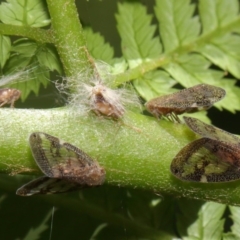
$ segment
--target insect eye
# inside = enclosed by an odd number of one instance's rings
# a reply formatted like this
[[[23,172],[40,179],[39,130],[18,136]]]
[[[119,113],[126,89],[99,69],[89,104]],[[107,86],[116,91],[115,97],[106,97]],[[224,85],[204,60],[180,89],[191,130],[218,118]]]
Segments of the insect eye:
[[[35,133],[31,135],[34,137],[35,139],[37,136]]]

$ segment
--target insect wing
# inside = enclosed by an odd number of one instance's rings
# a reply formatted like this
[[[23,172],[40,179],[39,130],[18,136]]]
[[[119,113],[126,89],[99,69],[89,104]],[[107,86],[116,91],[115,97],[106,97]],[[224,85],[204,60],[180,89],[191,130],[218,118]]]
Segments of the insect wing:
[[[236,180],[240,179],[240,150],[234,145],[229,144],[206,138],[202,138],[192,142],[183,148],[176,156],[173,160],[170,168],[173,175],[182,180],[197,182],[227,182]]]
[[[50,194],[63,193],[71,191],[74,191],[83,188],[84,186],[74,183],[70,183],[69,181],[62,179],[51,178],[44,176],[39,178],[38,178],[24,185],[17,190],[16,194],[22,196],[29,196],[39,194]]]
[[[200,84],[183,90],[179,92],[179,97],[184,104],[185,102],[185,107],[199,108],[199,110],[203,109],[207,109],[211,107],[215,102],[219,101],[223,98],[225,97],[226,93],[224,89],[214,86],[206,84]]]
[[[29,140],[30,146],[34,157],[36,162],[45,175],[51,178],[56,178],[65,179],[69,181],[84,185],[95,186],[100,185],[104,182],[105,176],[105,170],[96,162],[91,159],[88,155],[78,148],[68,143],[64,142],[57,138],[45,133],[39,132],[35,132],[30,135]]]
[[[227,92],[223,89],[222,88],[206,84],[200,84],[187,89],[191,92],[192,99],[193,98],[194,98],[196,103],[198,106],[211,105],[218,101],[219,101],[225,97],[226,93]]]
[[[240,146],[240,139],[234,135],[230,133],[218,128],[211,125],[205,123],[195,118],[189,117],[183,117],[187,125],[191,130],[200,135],[203,137],[212,139],[214,140],[223,141],[230,144],[235,144]]]
[[[197,111],[209,109],[214,103],[220,100],[225,96],[226,92],[222,89],[218,87],[213,86],[206,84],[201,84],[185,89],[175,93],[155,98],[147,102],[145,105],[148,111],[152,113],[155,117],[160,118],[163,116],[173,121],[181,122],[177,115],[185,113],[192,113]]]
[[[149,102],[153,102],[160,107],[175,108],[190,108],[205,107],[207,108],[212,106],[212,104],[220,100],[225,96],[226,92],[222,89],[218,87],[213,86],[206,84],[200,84],[180,91],[175,93],[159,97],[149,101]]]
[[[112,117],[116,119],[122,117],[124,114],[125,110],[121,102],[121,98],[119,90],[114,90],[107,87],[102,84],[101,81],[99,81],[95,83],[94,82],[95,86],[91,86],[85,85],[86,90],[88,90],[90,94],[90,103],[91,107],[97,114],[100,113],[107,116]]]

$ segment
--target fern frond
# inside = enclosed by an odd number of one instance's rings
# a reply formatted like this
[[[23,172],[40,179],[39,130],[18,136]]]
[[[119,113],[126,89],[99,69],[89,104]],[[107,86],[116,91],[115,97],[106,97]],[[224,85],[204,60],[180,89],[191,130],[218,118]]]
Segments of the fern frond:
[[[239,227],[240,221],[240,208],[235,206],[229,206],[229,209],[231,213],[231,217],[234,223],[233,224],[231,227],[232,233],[239,238],[240,236],[240,231]]]
[[[117,22],[117,28],[120,34],[122,41],[122,45],[123,55],[127,60],[129,64],[130,68],[137,66],[145,60],[159,56],[162,48],[158,37],[153,37],[156,30],[156,26],[152,25],[151,26],[152,16],[147,14],[146,8],[140,4],[134,4],[126,3],[124,4],[118,4],[118,8],[119,12],[116,16]]]
[[[23,26],[40,27],[46,26],[50,24],[50,20],[46,11],[45,10],[43,2],[40,0],[33,0],[29,1],[21,0],[16,1],[14,0],[9,0],[6,2],[2,2],[0,6],[0,18],[3,23],[7,24]]]
[[[192,201],[185,199],[178,201],[179,212],[178,210],[177,214],[177,229],[180,236],[185,239],[222,239],[221,237],[224,229],[223,228],[225,220],[222,218],[225,210],[226,210],[226,205],[212,202],[207,202],[203,204],[199,201],[195,201],[194,205],[188,204]]]
[[[227,93],[227,97],[216,105],[220,109],[224,108],[232,112],[240,109],[240,101],[237,99],[240,93],[240,89],[235,86],[235,80],[230,80],[226,78],[226,71],[235,77],[240,79],[240,57],[239,53],[240,37],[235,33],[240,31],[240,16],[238,12],[239,2],[235,0],[234,1],[220,0],[208,1],[200,0],[198,4],[198,9],[195,4],[191,4],[189,0],[156,0],[156,5],[154,9],[159,25],[159,36],[154,36],[156,25],[151,24],[152,16],[147,13],[146,7],[139,3],[131,4],[127,3],[119,4],[117,18],[118,29],[122,42],[123,55],[129,64],[130,70],[121,80],[122,82],[132,80],[132,72],[139,71],[139,74],[134,73],[138,81],[134,81],[134,85],[142,97],[147,100],[153,97],[159,96],[159,93],[164,94],[171,93],[174,85],[172,81],[160,77],[159,84],[153,87],[155,79],[151,80],[146,72],[152,70],[152,75],[156,77],[159,67],[170,75],[169,77],[185,87],[189,87],[201,83],[207,83],[219,86],[224,86]],[[223,70],[213,70],[214,64]]]
[[[110,63],[114,56],[114,50],[112,46],[108,43],[106,43],[102,35],[98,33],[94,33],[91,28],[85,28],[84,31],[86,38],[87,45],[88,49],[92,56],[96,59],[100,59],[105,62]]]
[[[0,35],[0,53],[1,51],[0,58],[0,65],[1,69],[2,69],[10,55],[11,46],[11,42],[9,37]]]
[[[52,210],[50,210],[46,215],[44,219],[42,221],[37,227],[33,228],[33,227],[29,229],[28,233],[26,235],[23,240],[38,239],[40,238],[42,233],[48,229],[49,227],[47,223],[47,222],[50,218],[52,214]]]
[[[37,95],[39,91],[41,84],[45,87],[49,84],[49,69],[56,70],[60,73],[62,72],[61,65],[58,58],[56,53],[52,47],[46,44],[42,45],[30,40],[24,39],[20,39],[15,41],[11,48],[12,53],[4,66],[4,70],[3,75],[11,75],[18,71],[30,68],[29,72],[24,75],[26,79],[17,79],[13,82],[6,85],[11,87],[16,88],[22,91],[21,99],[24,101],[32,91]]]

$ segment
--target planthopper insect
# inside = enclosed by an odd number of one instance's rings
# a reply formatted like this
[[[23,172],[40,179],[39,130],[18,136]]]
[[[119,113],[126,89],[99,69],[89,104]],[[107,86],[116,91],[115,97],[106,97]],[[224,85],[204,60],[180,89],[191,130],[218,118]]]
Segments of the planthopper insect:
[[[10,107],[13,108],[14,108],[14,103],[19,99],[21,95],[21,91],[17,89],[9,88],[3,88],[1,89],[0,90],[0,107],[4,106],[6,104],[10,104]]]
[[[114,69],[105,63],[101,62],[95,62],[88,52],[87,48],[83,48],[86,54],[86,56],[90,64],[91,68],[90,68],[78,73],[77,75],[65,78],[63,83],[57,83],[56,86],[59,91],[60,92],[68,95],[68,102],[70,107],[73,107],[76,113],[85,114],[90,112],[94,112],[98,116],[102,115],[111,118],[115,120],[123,118],[128,108],[139,108],[141,105],[138,97],[135,91],[131,87],[131,85],[125,85],[120,88],[112,88],[114,75],[113,76],[110,72]],[[69,89],[72,89],[71,93],[68,92]]]
[[[240,179],[240,139],[232,134],[210,125],[204,123],[197,119],[188,117],[183,117],[188,126],[195,132],[204,137],[190,143],[182,149],[180,151],[173,160],[170,168],[173,175],[182,180],[198,182],[226,182],[238,180]]]
[[[191,113],[202,110],[206,110],[210,108],[215,102],[219,101],[224,97],[226,93],[224,89],[214,86],[206,84],[199,84],[172,94],[167,95],[158,97],[148,101],[145,105],[148,111],[152,113],[156,117],[160,119],[163,116],[170,120],[180,122],[178,115],[185,113]]]
[[[94,86],[86,85],[85,83],[85,88],[88,92],[90,109],[91,109],[98,115],[102,114],[103,115],[116,119],[120,118],[124,115],[125,111],[125,110],[122,104],[121,97],[121,92],[118,90],[114,90],[105,86],[100,80],[95,82],[94,81]]]
[[[46,176],[41,177],[26,184],[17,190],[16,194],[22,196],[29,196],[37,194],[49,194],[60,193],[77,190],[82,188],[102,185],[105,179],[105,172],[104,168],[100,167],[98,163],[89,157],[88,155],[78,148],[51,135],[41,132],[35,132],[30,135],[29,140],[32,153],[37,164],[42,171]]]
[[[221,129],[205,123],[195,118],[183,116],[184,120],[188,127],[194,132],[200,135],[200,136],[208,138],[219,141],[225,141],[223,142],[234,144],[239,146],[240,148],[240,138],[228,132]]]
[[[94,70],[94,77],[95,81],[93,81],[93,86],[85,84],[84,85],[85,88],[88,94],[88,98],[89,102],[88,104],[91,110],[95,112],[98,115],[104,115],[108,117],[112,117],[113,119],[117,119],[122,117],[124,115],[125,111],[124,106],[123,106],[120,92],[116,89],[115,90],[110,88],[103,84],[103,81],[100,76],[95,63],[94,62],[94,61],[88,52],[86,48],[85,50],[86,54],[90,63],[92,66]]]
[[[30,68],[26,68],[22,70],[20,70],[13,74],[2,76],[1,75],[0,82],[0,87],[4,87],[5,88],[0,88],[0,107],[1,107],[7,104],[10,104],[11,109],[12,108],[14,107],[14,103],[21,97],[21,91],[17,89],[9,87],[9,85],[10,85],[14,83],[18,83],[29,80],[32,73],[33,74],[35,70],[36,71],[38,67],[36,66],[34,66]],[[35,77],[33,78],[37,77],[33,75]]]

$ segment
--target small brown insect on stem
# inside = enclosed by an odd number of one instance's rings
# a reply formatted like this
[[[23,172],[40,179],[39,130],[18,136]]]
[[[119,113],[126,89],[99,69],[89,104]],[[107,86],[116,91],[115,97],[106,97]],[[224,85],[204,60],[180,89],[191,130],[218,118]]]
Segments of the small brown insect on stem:
[[[99,72],[94,60],[90,55],[84,46],[85,55],[89,62],[89,68],[85,69],[77,75],[65,78],[64,84],[56,84],[57,89],[61,92],[68,95],[68,100],[69,106],[73,108],[76,113],[82,115],[89,114],[90,111],[94,113],[99,116],[103,116],[117,120],[123,117],[127,110],[127,108],[140,108],[140,105],[138,97],[135,91],[131,87],[131,85],[125,86],[121,88],[111,89],[111,75],[109,72],[109,65],[101,63],[100,66],[102,66],[103,72],[101,70],[102,76],[100,76]],[[70,93],[65,90],[73,89]]]
[[[7,88],[2,88],[4,89],[0,89],[0,107],[4,106],[6,104],[10,104],[10,107],[13,108],[14,108],[14,103],[19,99],[21,95],[21,91],[17,89]]]
[[[94,71],[94,86],[85,85],[86,90],[89,91],[89,95],[90,105],[91,106],[93,111],[98,115],[103,115],[117,119],[121,117],[122,117],[125,112],[124,108],[121,102],[119,92],[108,87],[104,85],[103,81],[100,76],[98,72],[97,68],[93,59],[86,48],[84,48],[85,51],[89,62],[90,62]]]
[[[29,142],[34,159],[39,167],[45,175],[30,182],[18,189],[16,194],[22,196],[29,196],[37,194],[51,194],[67,192],[89,187],[99,186],[103,184],[105,179],[105,169],[84,152],[80,149],[73,145],[48,134],[41,132],[33,132],[29,138]]]
[[[145,105],[148,111],[152,114],[159,119],[163,116],[172,121],[181,122],[178,115],[185,113],[193,113],[197,111],[206,110],[210,108],[215,102],[219,101],[224,98],[226,93],[224,89],[214,86],[206,84],[199,84],[172,94],[167,95],[158,97],[148,101]]]
[[[173,160],[170,169],[173,175],[179,179],[186,181],[207,183],[208,182],[228,182],[238,180],[240,179],[240,139],[232,134],[223,130],[207,124],[197,119],[188,117],[184,117],[185,122],[190,129],[203,137],[190,143],[180,150]]]
[[[120,99],[121,97],[118,91],[116,91],[107,87],[100,81],[94,83],[94,86],[85,85],[86,90],[89,92],[89,96],[90,106],[93,111],[98,115],[104,115],[108,117],[111,117],[115,119],[121,118],[125,112],[125,110],[122,104]]]

